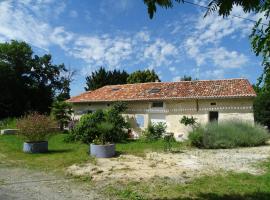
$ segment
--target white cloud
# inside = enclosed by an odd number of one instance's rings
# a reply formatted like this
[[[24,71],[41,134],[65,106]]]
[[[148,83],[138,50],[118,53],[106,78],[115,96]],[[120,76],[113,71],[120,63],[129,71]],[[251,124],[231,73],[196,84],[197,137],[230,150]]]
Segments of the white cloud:
[[[169,67],[169,69],[171,72],[175,72],[176,71],[176,67]]]
[[[144,49],[144,55],[143,59],[148,59],[150,64],[149,65],[150,68],[158,67],[163,65],[167,65],[166,66],[171,64],[173,60],[171,59],[178,55],[178,50],[176,46],[171,43],[164,41],[166,40],[161,39],[157,39],[156,41]]]
[[[26,41],[34,46],[44,49],[48,49],[49,46],[53,44],[59,45],[63,48],[65,42],[70,40],[71,34],[65,31],[63,27],[52,27],[48,21],[44,21],[44,15],[42,18],[38,16],[43,12],[48,14],[49,9],[45,9],[46,8],[50,7],[50,3],[52,3],[52,0],[48,0],[40,1],[42,0],[35,1],[27,0],[25,1],[19,1],[15,3],[14,1],[4,1],[0,3],[0,38],[5,41],[13,39]],[[53,13],[57,12],[59,15],[59,7],[55,10],[51,8],[50,11],[54,10]],[[42,7],[43,8],[46,11],[42,11]]]
[[[253,22],[248,22],[243,19],[232,17],[224,18],[219,16],[215,13],[211,14],[204,18],[201,16],[205,13],[202,13],[198,21],[195,25],[195,32],[191,36],[186,39],[185,45],[186,51],[188,56],[196,61],[197,66],[205,65],[210,63],[217,67],[226,68],[239,68],[245,66],[249,60],[247,56],[241,53],[234,50],[229,50],[225,47],[221,45],[226,37],[233,39],[237,39],[239,36],[243,37],[247,37],[249,34],[253,25]],[[240,7],[235,7],[232,12],[232,15],[236,15],[248,18],[255,18],[259,17],[251,14],[245,13],[243,11]]]

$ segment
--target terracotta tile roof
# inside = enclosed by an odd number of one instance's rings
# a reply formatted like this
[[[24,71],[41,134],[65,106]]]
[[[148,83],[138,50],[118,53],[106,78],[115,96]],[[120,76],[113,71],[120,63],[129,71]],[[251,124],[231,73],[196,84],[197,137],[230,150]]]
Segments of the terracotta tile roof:
[[[68,100],[68,102],[95,102],[118,101],[132,101],[145,100],[188,99],[220,98],[226,98],[249,97],[255,97],[256,94],[251,85],[247,79],[227,79],[223,80],[208,80],[190,81],[168,82],[161,82],[157,83],[153,82],[149,83],[129,84],[121,85],[115,85],[105,86],[96,90],[83,93]]]

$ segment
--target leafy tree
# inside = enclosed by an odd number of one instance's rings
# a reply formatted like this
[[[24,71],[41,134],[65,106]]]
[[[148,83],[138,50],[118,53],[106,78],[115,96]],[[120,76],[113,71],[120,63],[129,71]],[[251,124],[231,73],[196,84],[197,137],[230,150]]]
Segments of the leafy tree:
[[[62,90],[65,79],[62,75],[63,72],[67,71],[64,65],[65,64],[57,65],[52,64],[51,59],[51,55],[46,54],[42,56],[33,55],[33,52],[30,46],[24,42],[12,41],[9,43],[0,43],[0,114],[0,118],[13,117],[20,116],[29,111],[36,111],[40,113],[48,113],[54,98],[56,98],[60,91]],[[69,88],[69,83],[65,87]]]
[[[192,81],[192,77],[190,76],[183,75],[185,76],[181,78],[181,81]]]
[[[157,81],[160,82],[160,80],[158,76],[155,72],[156,71],[152,70],[151,71],[147,69],[147,70],[142,71],[140,70],[134,72],[130,74],[128,78],[127,77],[127,82],[130,83],[140,83],[153,82]]]
[[[52,108],[51,113],[54,119],[59,123],[60,129],[62,132],[64,128],[64,126],[65,124],[66,126],[71,119],[71,114],[73,113],[72,106],[71,104],[64,101],[55,101],[52,106]]]
[[[254,102],[254,113],[255,121],[260,123],[261,124],[267,126],[269,130],[270,128],[270,91],[264,91],[259,92]]]
[[[128,73],[127,72],[123,70],[123,71],[118,70],[108,71],[103,67],[101,67],[96,71],[92,72],[92,74],[91,75],[86,77],[86,85],[85,90],[94,90],[102,87],[106,85],[107,85],[126,84],[127,82]]]

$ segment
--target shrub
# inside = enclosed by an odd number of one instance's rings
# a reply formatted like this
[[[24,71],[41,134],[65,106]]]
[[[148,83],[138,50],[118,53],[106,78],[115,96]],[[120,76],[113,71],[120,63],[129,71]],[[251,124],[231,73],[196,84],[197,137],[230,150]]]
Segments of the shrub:
[[[199,126],[195,128],[194,127],[193,131],[190,132],[188,136],[189,141],[190,141],[192,146],[195,146],[201,148],[203,147],[203,137],[204,129],[200,126]]]
[[[149,122],[147,129],[143,132],[143,136],[145,140],[150,141],[154,141],[160,139],[165,134],[166,130],[167,127],[165,123],[161,122],[159,122],[154,124],[150,123]]]
[[[196,121],[197,119],[192,116],[191,117],[183,116],[181,120],[180,119],[180,123],[185,125],[186,126],[191,126],[193,128],[196,126],[197,122]]]
[[[98,141],[102,143],[107,142],[118,142],[124,140],[128,138],[127,128],[129,127],[127,123],[121,114],[124,108],[119,104],[115,104],[110,108],[106,110],[98,110],[92,113],[83,115],[80,120],[70,132],[67,141],[81,141],[87,144],[91,143],[95,140],[96,143]],[[114,127],[108,131],[109,124]],[[105,130],[106,134],[102,132]]]
[[[22,118],[17,121],[18,135],[23,137],[27,142],[35,142],[48,140],[48,139],[51,135],[55,133],[55,129],[57,125],[57,123],[49,117],[47,116],[36,113],[32,113]]]
[[[192,145],[203,148],[225,148],[246,147],[257,146],[265,144],[269,138],[269,134],[266,129],[264,129],[261,125],[255,124],[254,126],[250,124],[239,121],[227,121],[219,123],[213,122],[209,123],[204,127],[197,127],[188,135]]]
[[[16,124],[17,122],[16,118],[6,118],[0,121],[0,129],[11,129],[16,128]]]
[[[63,101],[55,101],[52,106],[52,108],[51,113],[53,117],[59,124],[61,132],[66,124],[67,126],[68,124],[71,119],[71,114],[73,113],[71,104]]]

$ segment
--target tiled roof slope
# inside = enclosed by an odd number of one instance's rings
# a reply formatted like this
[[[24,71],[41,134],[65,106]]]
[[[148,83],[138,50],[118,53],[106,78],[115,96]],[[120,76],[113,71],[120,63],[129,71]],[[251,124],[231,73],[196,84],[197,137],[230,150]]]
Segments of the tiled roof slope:
[[[105,86],[96,90],[83,93],[68,100],[68,102],[95,102],[118,101],[131,101],[146,100],[187,99],[195,99],[218,98],[223,98],[246,97],[255,97],[256,94],[251,85],[247,79],[227,79],[223,80],[208,80],[169,82],[157,82],[133,84],[115,85]]]

